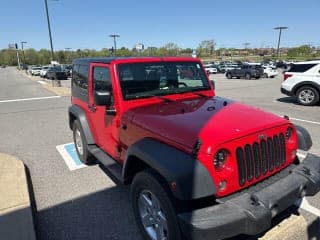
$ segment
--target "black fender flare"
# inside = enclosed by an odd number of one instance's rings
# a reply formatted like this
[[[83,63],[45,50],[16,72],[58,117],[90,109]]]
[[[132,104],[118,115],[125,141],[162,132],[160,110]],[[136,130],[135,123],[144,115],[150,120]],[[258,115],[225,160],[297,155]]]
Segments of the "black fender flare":
[[[212,179],[209,173],[205,167],[201,162],[190,155],[170,146],[150,138],[145,138],[130,146],[127,151],[122,173],[123,180],[130,177],[132,169],[134,168],[135,162],[134,162],[137,158],[156,171],[165,179],[173,194],[177,198],[181,200],[188,200],[197,199],[209,196],[213,196],[216,192],[216,190]]]
[[[71,105],[68,110],[69,114],[69,126],[71,130],[73,126],[72,125],[74,120],[77,119],[80,123],[86,139],[87,144],[95,144],[95,141],[92,135],[91,130],[88,123],[85,113],[80,107],[76,105]]]
[[[311,137],[309,133],[304,127],[297,125],[295,125],[296,131],[297,131],[298,143],[298,149],[300,149],[304,151],[308,151],[312,146],[312,141]]]

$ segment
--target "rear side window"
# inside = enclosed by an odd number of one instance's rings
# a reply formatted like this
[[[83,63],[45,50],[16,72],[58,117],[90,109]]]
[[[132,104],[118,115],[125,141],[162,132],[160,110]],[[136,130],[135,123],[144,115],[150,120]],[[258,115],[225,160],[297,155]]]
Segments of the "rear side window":
[[[296,72],[300,73],[308,71],[308,70],[317,65],[318,64],[293,64],[288,72]]]
[[[87,65],[80,65],[76,64],[73,66],[72,75],[72,95],[82,100],[87,102],[88,100],[88,78],[89,66]]]

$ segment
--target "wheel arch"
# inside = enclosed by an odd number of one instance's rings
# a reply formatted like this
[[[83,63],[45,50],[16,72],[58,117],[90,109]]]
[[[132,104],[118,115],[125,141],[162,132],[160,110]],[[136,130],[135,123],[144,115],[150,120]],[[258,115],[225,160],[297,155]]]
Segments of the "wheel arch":
[[[95,142],[91,132],[85,113],[80,107],[76,105],[71,105],[73,106],[70,106],[68,111],[69,115],[69,126],[71,130],[73,127],[73,122],[76,120],[78,120],[84,133],[84,135],[86,139],[87,144],[95,144]]]
[[[165,180],[173,194],[177,199],[184,200],[192,200],[214,195],[216,191],[213,181],[207,169],[203,166],[201,162],[189,155],[179,150],[160,142],[150,138],[144,138],[129,147],[123,167],[122,176],[126,184],[130,184],[135,174],[146,168],[151,168],[162,176]]]
[[[310,81],[304,81],[299,83],[293,88],[293,92],[295,96],[296,95],[298,90],[302,87],[309,86],[315,88],[318,92],[320,95],[320,85],[314,82]]]

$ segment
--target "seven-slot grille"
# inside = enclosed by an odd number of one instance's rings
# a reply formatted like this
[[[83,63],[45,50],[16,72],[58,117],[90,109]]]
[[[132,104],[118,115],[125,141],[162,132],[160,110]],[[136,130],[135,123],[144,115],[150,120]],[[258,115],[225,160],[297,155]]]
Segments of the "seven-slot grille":
[[[242,187],[247,181],[251,182],[254,178],[258,179],[262,175],[272,172],[276,169],[285,164],[286,160],[286,153],[285,138],[283,133],[278,134],[280,135],[275,135],[259,141],[261,142],[256,142],[251,145],[247,144],[243,147],[238,147],[236,150],[236,155],[238,167],[239,179],[239,183]]]

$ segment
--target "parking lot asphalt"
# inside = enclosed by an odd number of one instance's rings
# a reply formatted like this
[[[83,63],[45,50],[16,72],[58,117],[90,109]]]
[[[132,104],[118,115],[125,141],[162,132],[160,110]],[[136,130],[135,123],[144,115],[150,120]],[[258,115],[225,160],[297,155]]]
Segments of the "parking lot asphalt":
[[[36,209],[35,219],[37,236],[39,240],[46,239],[141,239],[132,214],[128,188],[115,183],[96,165],[70,171],[55,146],[72,142],[72,133],[68,126],[68,120],[67,109],[70,103],[70,97],[57,97],[41,87],[41,85],[23,76],[13,68],[0,69],[0,124],[1,128],[0,141],[0,152],[14,155],[23,160],[30,172],[34,193],[34,201]],[[234,99],[280,115],[288,115],[294,123],[302,125],[309,130],[314,140],[314,144],[310,152],[320,155],[320,142],[317,137],[320,133],[319,116],[319,107],[305,107],[297,105],[293,98],[287,98],[279,92],[281,78],[253,80],[229,80],[220,74],[209,76],[216,80],[216,91],[217,95]],[[308,239],[320,237],[320,225],[316,215],[300,209],[309,224]],[[320,194],[307,200],[314,206],[320,208]],[[64,85],[68,85],[71,81],[65,81]],[[297,234],[297,239],[303,239]]]

